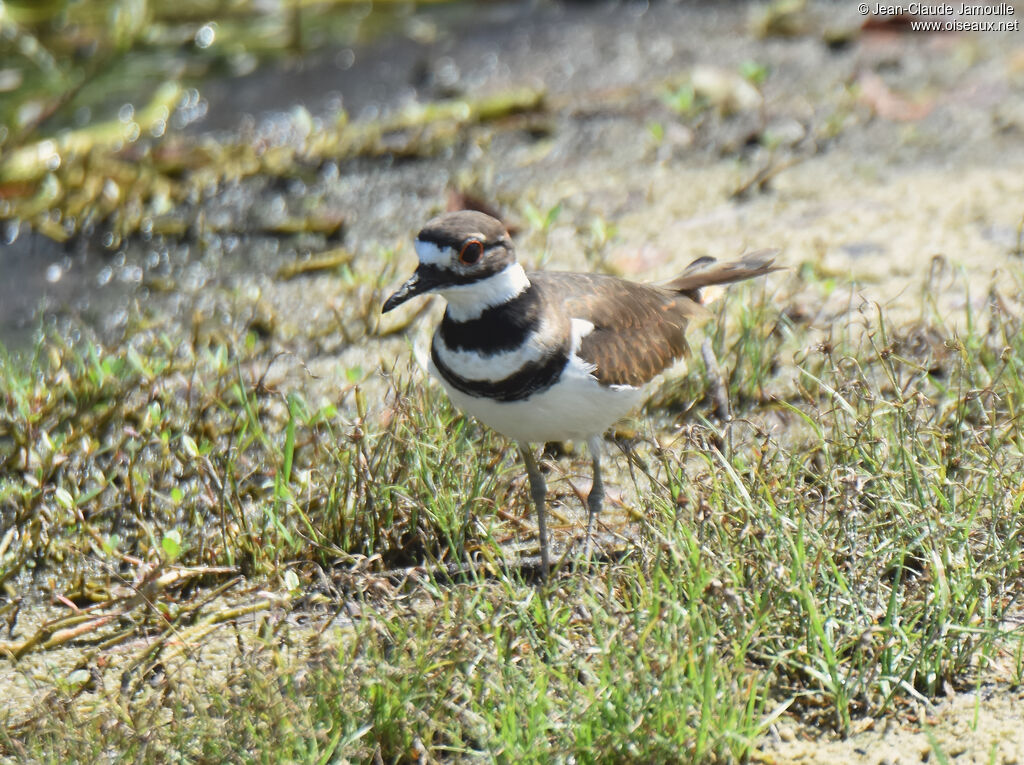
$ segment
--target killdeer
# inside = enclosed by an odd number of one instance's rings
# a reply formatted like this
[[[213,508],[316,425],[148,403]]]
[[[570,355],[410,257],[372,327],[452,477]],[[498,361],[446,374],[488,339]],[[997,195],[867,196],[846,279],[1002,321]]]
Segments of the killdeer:
[[[592,459],[593,481],[588,497],[587,550],[604,497],[600,460],[603,431],[642,402],[645,386],[688,351],[685,330],[688,320],[708,313],[702,306],[702,287],[739,281],[777,270],[771,258],[757,253],[728,264],[705,257],[695,261],[678,278],[662,286],[641,284],[606,275],[562,272],[526,272],[517,261],[513,242],[500,221],[478,211],[447,212],[427,222],[414,241],[420,264],[414,273],[381,307],[385,314],[419,294],[439,293],[447,300],[447,309],[432,339],[429,370],[440,380],[455,406],[517,442],[526,468],[537,515],[542,571],[545,577],[550,567],[545,507],[546,487],[530,443],[586,439]]]

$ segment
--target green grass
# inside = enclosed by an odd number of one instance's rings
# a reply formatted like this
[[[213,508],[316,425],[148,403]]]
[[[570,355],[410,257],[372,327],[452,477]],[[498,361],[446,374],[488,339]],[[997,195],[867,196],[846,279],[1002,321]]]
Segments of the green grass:
[[[0,753],[21,759],[94,761],[113,752],[136,761],[283,761],[481,759],[501,761],[737,761],[750,757],[759,736],[779,714],[845,733],[856,716],[892,714],[911,701],[990,678],[1019,681],[1021,635],[1004,627],[1021,586],[1024,462],[1018,416],[1024,347],[1019,319],[992,306],[958,334],[930,315],[898,327],[876,312],[837,322],[830,338],[775,308],[757,285],[729,301],[711,334],[738,416],[728,427],[708,420],[699,361],[677,391],[698,403],[672,410],[653,408],[631,466],[616,477],[639,512],[619,553],[578,571],[569,561],[546,587],[524,577],[506,543],[529,535],[506,517],[530,513],[513,448],[457,412],[414,371],[403,370],[371,397],[355,382],[340,384],[336,403],[314,410],[298,390],[270,391],[261,381],[269,353],[254,336],[184,345],[145,328],[116,351],[46,338],[28,359],[0,359],[0,529],[0,614],[9,620],[53,595],[119,618],[67,637],[72,621],[51,622],[49,631],[13,625],[0,648],[26,672],[59,648],[76,658],[50,668],[35,706],[0,713]],[[478,563],[455,574],[445,563]]]

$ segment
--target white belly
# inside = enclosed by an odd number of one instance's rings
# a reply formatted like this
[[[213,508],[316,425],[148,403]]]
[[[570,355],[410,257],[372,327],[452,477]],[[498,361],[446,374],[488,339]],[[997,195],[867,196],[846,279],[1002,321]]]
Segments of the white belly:
[[[524,442],[541,442],[563,440],[580,440],[600,435],[612,424],[638,406],[644,399],[644,389],[627,386],[603,387],[579,359],[573,356],[556,384],[523,400],[505,402],[472,396],[451,387],[430,363],[430,372],[441,381],[453,403],[461,410],[511,439]]]

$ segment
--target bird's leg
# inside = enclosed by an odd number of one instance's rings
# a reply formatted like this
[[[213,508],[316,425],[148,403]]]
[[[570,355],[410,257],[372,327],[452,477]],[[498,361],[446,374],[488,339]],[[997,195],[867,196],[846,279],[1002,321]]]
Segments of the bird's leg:
[[[600,459],[602,450],[601,436],[593,436],[588,441],[588,446],[592,459],[592,487],[587,497],[588,517],[585,547],[585,559],[589,561],[591,554],[594,521],[601,511],[605,495],[601,473]]]
[[[546,580],[550,566],[549,560],[548,541],[545,504],[546,500],[546,485],[537,463],[528,444],[521,441],[518,446],[526,468],[529,480],[531,496],[537,513],[542,572],[542,577]]]

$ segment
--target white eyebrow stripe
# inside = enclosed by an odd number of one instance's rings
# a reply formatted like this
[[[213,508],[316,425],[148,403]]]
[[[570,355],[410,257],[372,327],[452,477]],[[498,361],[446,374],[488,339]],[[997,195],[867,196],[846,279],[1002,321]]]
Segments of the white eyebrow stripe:
[[[418,239],[414,241],[414,246],[420,262],[429,265],[438,265],[452,262],[452,251],[448,248],[443,249],[433,242],[429,242]]]

